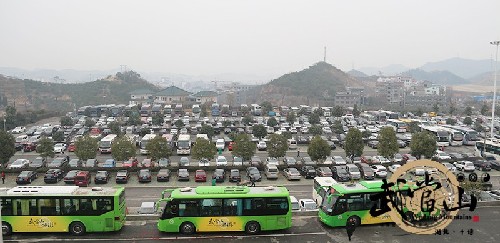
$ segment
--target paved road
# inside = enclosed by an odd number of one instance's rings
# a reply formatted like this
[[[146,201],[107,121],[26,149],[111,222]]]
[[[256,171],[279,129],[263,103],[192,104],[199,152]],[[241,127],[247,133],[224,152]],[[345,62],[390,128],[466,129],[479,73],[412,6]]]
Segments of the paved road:
[[[17,234],[4,238],[4,242],[48,242],[61,241],[84,242],[137,242],[176,241],[213,242],[217,241],[232,242],[323,242],[348,242],[345,228],[330,228],[320,223],[316,216],[294,216],[292,228],[286,230],[267,232],[254,236],[248,236],[241,232],[233,233],[202,233],[191,236],[169,233],[161,233],[156,229],[156,220],[146,221],[131,221],[119,232],[91,234],[76,238],[64,233],[51,234],[31,233]],[[418,235],[410,234],[396,227],[377,225],[358,227],[353,236],[352,242],[417,242],[421,243],[432,242],[498,242],[500,238],[498,227],[500,223],[500,207],[478,207],[475,212],[461,211],[458,215],[479,216],[479,222],[468,220],[454,220],[447,228],[449,235]],[[473,229],[472,236],[467,231]]]

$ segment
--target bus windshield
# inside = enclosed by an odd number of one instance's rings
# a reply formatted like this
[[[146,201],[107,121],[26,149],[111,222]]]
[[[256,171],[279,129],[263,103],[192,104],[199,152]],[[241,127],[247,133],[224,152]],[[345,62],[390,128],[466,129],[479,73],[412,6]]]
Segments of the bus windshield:
[[[188,141],[178,141],[178,148],[189,148],[190,146],[190,142]]]

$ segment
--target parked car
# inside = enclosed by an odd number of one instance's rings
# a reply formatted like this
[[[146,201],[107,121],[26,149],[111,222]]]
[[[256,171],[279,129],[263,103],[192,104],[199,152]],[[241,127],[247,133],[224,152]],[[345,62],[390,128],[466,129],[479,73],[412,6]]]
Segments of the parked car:
[[[435,155],[434,156],[435,159],[442,160],[450,160],[452,159],[451,156],[450,156],[446,153],[442,151],[438,151],[440,150],[436,151]]]
[[[85,167],[96,167],[98,163],[97,159],[88,159],[85,163]]]
[[[161,168],[163,169],[160,169],[157,175],[157,181],[160,182],[168,182],[170,180],[170,176],[171,172],[170,170],[166,168]]]
[[[339,182],[345,182],[350,181],[351,178],[349,173],[347,170],[347,166],[343,165],[339,166],[333,166],[332,169],[332,178]]]
[[[279,164],[279,162],[277,158],[273,157],[267,157],[266,160],[266,165],[274,165],[278,166]]]
[[[56,143],[54,146],[53,151],[54,149],[54,153],[61,153],[65,151],[66,149],[66,144],[60,143]]]
[[[205,166],[210,166],[210,163],[208,159],[200,159],[199,161],[199,165],[200,167]]]
[[[375,179],[375,175],[373,170],[368,164],[362,163],[357,163],[356,165],[361,173],[361,177],[365,180],[373,180]]]
[[[149,169],[141,169],[138,173],[138,181],[141,182],[151,182],[151,173]]]
[[[75,178],[79,171],[80,170],[71,170],[65,175],[64,179],[63,179],[66,184],[74,184],[75,182]]]
[[[82,167],[82,163],[81,160],[80,160],[76,158],[72,159],[70,159],[70,161],[68,163],[69,166],[72,167]]]
[[[301,179],[301,175],[299,171],[296,168],[293,167],[289,168],[285,168],[283,171],[283,173],[286,179],[290,181],[291,180],[299,180]]]
[[[317,165],[315,160],[314,162],[310,157],[302,157],[301,160],[302,166],[315,166]]]
[[[241,157],[234,156],[233,159],[233,166],[243,166],[243,158]]]
[[[190,180],[189,175],[189,173],[187,169],[186,169],[180,168],[182,169],[178,169],[178,174],[177,172],[178,180],[178,181],[185,180],[183,181],[188,181]]]
[[[29,143],[27,144],[23,144],[22,150],[24,151],[22,152],[30,152],[35,151],[37,146],[35,146],[37,145],[33,143]]]
[[[207,176],[205,171],[203,170],[196,170],[195,175],[195,182],[206,182]]]
[[[499,171],[500,171],[500,162],[499,162],[495,160],[491,161],[489,161],[490,163],[491,168],[496,170]]]
[[[332,157],[333,159],[333,163],[336,165],[346,165],[347,163],[346,161],[343,157],[339,156],[334,156]]]
[[[383,164],[389,164],[391,163],[390,160],[382,156],[373,156],[372,159],[372,163]]]
[[[231,169],[230,173],[229,174],[229,181],[232,182],[241,182],[241,178],[240,171],[237,169]]]
[[[346,169],[349,174],[351,179],[353,179],[357,180],[361,179],[361,174],[358,168],[355,164],[347,164],[346,167]]]
[[[300,171],[304,178],[309,179],[314,179],[312,178],[316,177],[316,171],[313,166],[305,165],[307,166],[303,166]]]
[[[418,159],[410,154],[403,154],[403,158],[402,163],[404,163],[404,164],[408,162],[415,161]]]
[[[170,160],[166,158],[162,158],[158,160],[158,166],[161,168],[166,168],[170,166]]]
[[[475,169],[475,167],[473,163],[469,161],[457,161],[459,162],[455,162],[454,164],[457,169],[457,170],[462,171],[469,172],[473,172]]]
[[[50,169],[45,173],[44,178],[44,182],[47,183],[56,183],[61,180],[62,180],[64,176],[62,170],[60,169]]]
[[[236,142],[230,142],[228,146],[228,150],[231,151],[233,150],[235,143]]]
[[[36,172],[32,171],[22,171],[17,177],[16,179],[16,183],[19,184],[31,184],[31,182],[37,178],[37,176]]]
[[[10,169],[14,169],[25,168],[29,166],[30,162],[29,160],[25,159],[17,159],[11,163],[7,168]]]
[[[42,157],[36,157],[29,165],[30,168],[41,168],[45,166],[46,166],[46,159]]]
[[[261,181],[262,179],[261,173],[260,172],[257,167],[247,167],[247,171],[246,169],[247,175],[247,177],[250,181],[253,177],[253,180],[257,181]]]
[[[66,164],[67,160],[66,162],[66,157],[57,157],[53,159],[47,166],[49,168],[59,168],[63,167]]]
[[[326,177],[332,177],[332,172],[330,168],[328,167],[318,167],[316,170],[316,172],[317,176]]]
[[[393,158],[393,162],[396,163],[397,163],[401,164],[403,161],[403,156],[401,154],[397,153],[396,153]]]
[[[70,143],[70,145],[68,147],[68,152],[75,152],[76,148],[75,144],[74,143]]]
[[[387,171],[386,167],[385,167],[381,165],[372,165],[371,168],[372,168],[374,172],[376,177],[381,178],[386,178],[387,176]]]
[[[108,182],[110,178],[110,173],[107,171],[97,171],[96,176],[95,174],[94,180],[95,184],[104,184],[108,183]]]
[[[218,182],[224,182],[226,177],[226,174],[224,169],[215,169],[215,170],[212,176],[212,179],[215,179],[217,183]],[[239,176],[239,172],[238,170],[238,174]]]
[[[284,164],[288,167],[292,166],[296,166],[297,164],[297,162],[295,158],[293,157],[285,157],[283,160]]]
[[[227,158],[226,160],[225,156],[218,156],[216,159],[216,166],[227,166]]]
[[[154,162],[150,159],[146,159],[148,158],[144,159],[143,159],[141,163],[141,167],[146,168],[150,168],[154,167]]]
[[[181,157],[179,162],[179,166],[185,167],[190,165],[190,161],[188,157]]]
[[[360,157],[353,157],[352,159],[352,163],[361,163],[362,162],[362,158]]]
[[[132,158],[128,159],[129,160],[123,162],[122,167],[127,167],[125,168],[133,167],[137,167],[139,163],[137,159],[138,158]]]
[[[259,151],[263,151],[267,150],[267,146],[266,142],[262,141],[261,141],[257,144],[257,148]]]
[[[397,169],[401,167],[401,165],[399,164],[394,164],[388,167],[390,172],[393,173],[395,173]]]
[[[452,164],[447,162],[443,162],[445,163],[442,163],[448,170],[454,173],[455,171],[456,173],[456,167]]]
[[[367,144],[368,146],[374,149],[377,149],[379,142],[378,140],[371,140],[373,141],[369,141]]]
[[[128,170],[119,170],[117,173],[115,180],[117,184],[120,183],[127,183],[130,177],[130,172],[129,174]]]
[[[103,162],[102,167],[108,168],[112,168],[116,167],[116,161],[113,159],[106,159],[104,163]]]
[[[480,171],[491,171],[491,166],[490,162],[482,160],[477,160],[473,162],[473,163],[476,169]]]
[[[257,167],[262,165],[262,161],[261,161],[260,157],[257,156],[253,156],[250,161],[250,166],[252,166]]]

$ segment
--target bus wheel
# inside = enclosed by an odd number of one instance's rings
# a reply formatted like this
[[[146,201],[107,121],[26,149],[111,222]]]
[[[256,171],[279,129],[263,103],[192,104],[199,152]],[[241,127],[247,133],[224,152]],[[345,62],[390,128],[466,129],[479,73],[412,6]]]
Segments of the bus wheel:
[[[354,219],[355,227],[357,227],[361,225],[361,219],[357,216],[352,216],[348,218],[347,221],[352,220],[350,219]]]
[[[12,228],[10,224],[5,222],[2,222],[2,234],[3,236],[7,236],[12,234]]]
[[[74,222],[70,224],[69,229],[70,233],[74,235],[84,235],[86,230],[84,225],[80,222]]]
[[[259,232],[260,230],[260,226],[258,222],[252,221],[250,222],[248,222],[245,227],[245,232],[249,234],[255,234]]]
[[[183,234],[192,234],[194,233],[196,229],[194,225],[190,222],[184,222],[180,227],[180,232]]]

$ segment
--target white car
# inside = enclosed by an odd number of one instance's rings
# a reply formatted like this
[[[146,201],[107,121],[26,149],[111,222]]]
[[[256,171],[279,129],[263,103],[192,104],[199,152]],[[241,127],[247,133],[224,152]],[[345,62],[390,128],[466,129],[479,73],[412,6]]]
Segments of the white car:
[[[345,165],[347,164],[343,157],[339,156],[334,156],[332,157],[335,164],[336,165]]]
[[[457,170],[468,172],[473,172],[475,169],[475,167],[473,163],[469,161],[457,161],[459,162],[455,162],[454,164]]]
[[[389,167],[389,171],[393,173],[395,173],[397,169],[401,167],[402,166],[398,164],[394,164],[390,166]]]
[[[442,151],[438,151],[440,150],[436,151],[435,157],[440,160],[448,160],[452,159],[451,156],[450,156],[446,153]]]
[[[257,144],[257,148],[259,151],[263,151],[267,149],[267,145],[266,142],[262,141],[261,141]]]
[[[199,166],[201,167],[206,166],[210,166],[210,164],[209,160],[205,159],[201,159],[199,162]]]
[[[442,163],[448,170],[454,173],[456,172],[456,168],[453,164],[445,162],[446,163]]]
[[[323,133],[327,134],[331,134],[332,132],[330,127],[323,127],[322,129]]]
[[[23,168],[28,167],[30,162],[29,160],[25,159],[17,159],[8,166],[8,169]]]
[[[374,171],[376,177],[382,178],[386,178],[387,176],[387,171],[386,167],[385,167],[381,165],[372,165],[371,167]]]
[[[225,147],[225,140],[223,139],[217,139],[216,144],[216,148],[217,150],[221,150],[223,151]]]
[[[389,164],[390,162],[390,160],[382,156],[374,156],[373,159],[379,163],[384,164]]]
[[[227,160],[224,156],[218,156],[216,159],[216,166],[227,166],[228,163]]]
[[[300,207],[302,211],[316,211],[318,210],[316,202],[312,199],[300,199],[299,202]]]
[[[16,134],[25,132],[26,128],[27,127],[21,126],[17,126],[19,127],[15,127],[12,131],[13,134]]]
[[[61,153],[66,150],[66,144],[60,143],[58,143],[54,145],[54,153]]]

